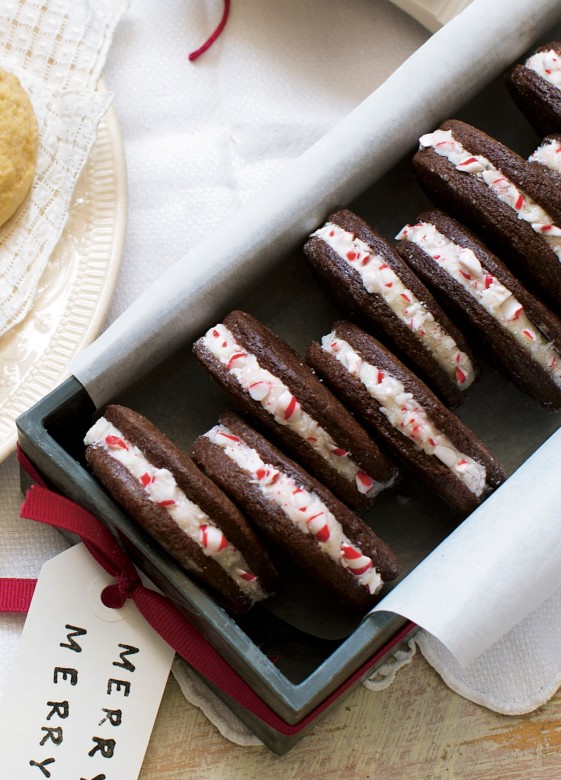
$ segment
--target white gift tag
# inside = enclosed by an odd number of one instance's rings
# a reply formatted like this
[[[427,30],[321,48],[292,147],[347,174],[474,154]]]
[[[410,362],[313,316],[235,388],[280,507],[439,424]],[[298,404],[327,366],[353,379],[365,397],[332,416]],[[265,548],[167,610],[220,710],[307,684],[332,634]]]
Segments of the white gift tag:
[[[173,651],[146,623],[130,599],[118,610],[105,607],[100,598],[103,588],[114,581],[93,559],[82,543],[44,563],[23,631],[12,674],[0,706],[0,764],[2,777],[20,780],[51,778],[55,780],[132,780],[138,776],[174,655]]]

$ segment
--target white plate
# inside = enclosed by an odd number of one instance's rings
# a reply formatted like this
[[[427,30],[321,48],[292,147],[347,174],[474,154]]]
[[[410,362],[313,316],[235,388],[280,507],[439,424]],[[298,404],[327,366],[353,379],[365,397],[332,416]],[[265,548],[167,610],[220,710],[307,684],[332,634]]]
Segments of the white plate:
[[[0,463],[15,449],[16,439],[15,419],[68,376],[67,365],[70,359],[94,339],[102,326],[118,276],[125,234],[127,201],[126,172],[120,129],[114,111],[111,107],[99,126],[96,142],[76,187],[68,223],[62,237],[46,267],[32,308],[24,320],[0,339]]]

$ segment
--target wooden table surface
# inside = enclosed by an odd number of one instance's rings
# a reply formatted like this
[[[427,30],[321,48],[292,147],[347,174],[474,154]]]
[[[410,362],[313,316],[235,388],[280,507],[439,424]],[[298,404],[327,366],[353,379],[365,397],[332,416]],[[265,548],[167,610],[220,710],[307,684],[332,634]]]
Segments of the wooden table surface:
[[[360,685],[308,735],[288,753],[279,758],[264,747],[241,747],[226,740],[198,709],[185,700],[173,678],[169,680],[145,759],[141,780],[368,780],[526,780],[559,780],[561,776],[561,691],[539,710],[527,715],[512,717],[499,715],[476,705],[451,692],[418,653],[411,663],[399,672],[393,684],[384,691],[372,692]]]

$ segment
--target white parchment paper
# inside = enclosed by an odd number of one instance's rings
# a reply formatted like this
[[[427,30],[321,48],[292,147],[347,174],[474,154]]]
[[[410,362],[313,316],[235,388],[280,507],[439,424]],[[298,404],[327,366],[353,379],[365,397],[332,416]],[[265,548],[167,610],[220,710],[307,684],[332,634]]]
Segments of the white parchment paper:
[[[413,54],[386,82],[246,205],[153,284],[99,338],[70,364],[71,371],[85,386],[97,406],[101,404],[187,340],[194,337],[250,285],[265,274],[312,231],[330,211],[350,202],[415,145],[419,136],[452,113],[519,56],[541,34],[561,18],[561,6],[557,0],[508,0],[477,0]]]
[[[71,369],[99,407],[178,346],[193,338],[306,237],[332,209],[349,203],[415,145],[418,136],[446,118],[521,55],[536,39],[561,18],[559,0],[509,0],[475,0],[464,12],[438,32],[377,90],[269,186],[159,279],[95,342],[73,361]],[[558,588],[561,565],[561,524],[557,513],[556,474],[561,462],[561,434],[557,434],[520,468],[518,472],[379,605],[403,615],[435,634],[461,663],[469,663]]]
[[[440,639],[461,665],[468,665],[561,586],[561,509],[558,498],[561,467],[561,430],[557,430],[520,468],[440,545],[373,610],[397,613],[412,620]]]

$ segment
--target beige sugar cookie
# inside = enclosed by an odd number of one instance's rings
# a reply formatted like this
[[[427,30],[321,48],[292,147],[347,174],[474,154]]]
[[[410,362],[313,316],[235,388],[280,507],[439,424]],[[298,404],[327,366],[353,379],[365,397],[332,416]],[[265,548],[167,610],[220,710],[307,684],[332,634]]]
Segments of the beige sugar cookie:
[[[0,225],[4,224],[15,212],[26,196],[31,186],[35,170],[38,142],[38,125],[29,96],[15,75],[0,68]]]

